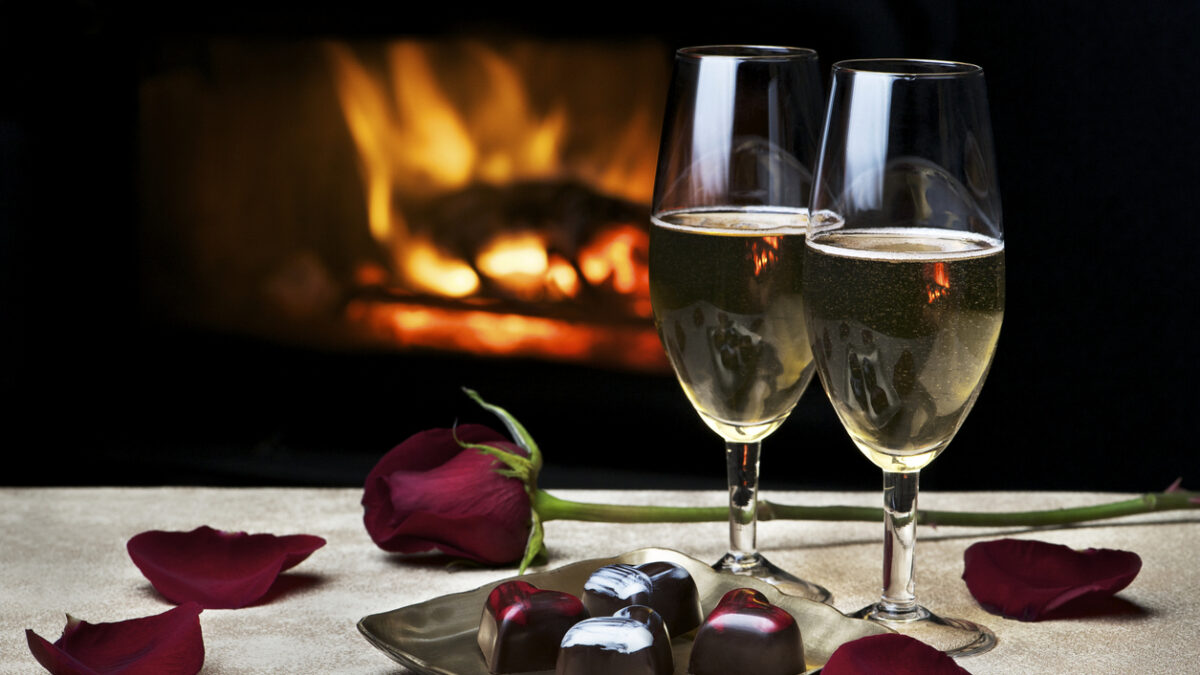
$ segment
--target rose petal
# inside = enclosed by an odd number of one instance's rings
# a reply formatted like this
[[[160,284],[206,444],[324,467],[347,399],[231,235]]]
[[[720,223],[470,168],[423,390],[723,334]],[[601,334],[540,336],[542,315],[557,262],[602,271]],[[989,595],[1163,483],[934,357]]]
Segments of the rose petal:
[[[205,654],[199,618],[201,607],[196,603],[186,603],[161,614],[113,623],[91,624],[68,616],[68,622],[60,639],[52,644],[31,630],[26,630],[27,641],[32,654],[42,666],[55,675],[103,675],[107,674],[134,675],[193,675],[201,670]]]
[[[166,598],[177,603],[195,601],[205,608],[240,608],[256,601],[265,595],[280,573],[297,565],[326,543],[323,538],[304,534],[282,536],[223,532],[204,525],[190,532],[147,531],[139,534],[128,540],[127,549],[132,560],[156,589]]]
[[[823,675],[875,675],[882,672],[891,675],[960,675],[968,672],[956,663],[950,656],[914,638],[899,633],[886,633],[861,638],[842,644],[833,653],[822,670]]]
[[[432,429],[415,434],[384,455],[367,476],[362,501],[366,529],[376,544],[389,551],[386,543],[392,538],[395,523],[400,521],[391,502],[391,491],[384,478],[395,471],[427,471],[443,464],[459,454],[462,449],[456,438],[469,443],[482,443],[505,442],[505,438],[490,428],[480,425],[463,425],[453,429]]]
[[[522,557],[529,534],[532,511],[522,481],[495,473],[504,465],[497,459],[472,448],[463,449],[459,442],[488,445],[524,456],[525,452],[492,429],[479,425],[466,425],[453,429],[435,429],[416,434],[389,452],[368,475],[363,495],[364,525],[375,543],[384,550],[401,553],[422,553],[435,551],[488,564],[507,564]]]
[[[984,609],[995,614],[1025,621],[1036,621],[1052,617],[1051,613],[1077,601],[1110,596],[1129,585],[1139,572],[1142,564],[1139,556],[1131,552],[1108,549],[1091,549],[1076,551],[1067,546],[1031,540],[1002,539],[974,544],[965,551],[963,578],[972,594]]]

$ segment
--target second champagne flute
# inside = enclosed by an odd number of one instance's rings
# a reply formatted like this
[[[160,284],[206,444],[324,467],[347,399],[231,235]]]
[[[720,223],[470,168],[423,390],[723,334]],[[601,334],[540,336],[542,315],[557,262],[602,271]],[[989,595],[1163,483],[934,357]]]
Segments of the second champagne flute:
[[[659,335],[685,393],[705,423],[725,440],[730,508],[730,544],[728,552],[713,568],[763,579],[791,594],[825,602],[831,598],[828,590],[780,570],[759,554],[755,537],[760,442],[783,423],[813,377],[812,356],[806,335],[800,285],[813,159],[816,155],[823,95],[816,52],[801,48],[731,45],[679,49],[667,105],[653,199],[649,262],[651,297]]]
[[[974,622],[937,616],[916,601],[914,572],[919,472],[946,449],[976,401],[995,353],[1004,313],[1005,248],[983,69],[966,63],[904,59],[866,59],[834,63],[822,152],[815,180],[804,274],[805,311],[819,376],[840,421],[859,450],[883,471],[885,524],[882,588],[879,600],[857,613],[957,656],[981,653],[995,646],[995,634]]]

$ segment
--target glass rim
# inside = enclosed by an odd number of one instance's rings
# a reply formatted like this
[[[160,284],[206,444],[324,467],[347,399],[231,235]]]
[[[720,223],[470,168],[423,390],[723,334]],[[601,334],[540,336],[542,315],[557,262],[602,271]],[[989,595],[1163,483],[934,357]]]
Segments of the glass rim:
[[[799,58],[817,58],[817,52],[810,48],[778,45],[720,44],[684,47],[676,50],[676,57],[697,60],[701,58],[727,58],[735,60],[754,60],[758,61],[781,60]]]
[[[968,62],[932,59],[894,58],[886,57],[884,58],[866,58],[842,60],[833,64],[832,69],[834,73],[842,72],[856,74],[868,74],[912,78],[950,78],[977,75],[984,73],[982,67]]]

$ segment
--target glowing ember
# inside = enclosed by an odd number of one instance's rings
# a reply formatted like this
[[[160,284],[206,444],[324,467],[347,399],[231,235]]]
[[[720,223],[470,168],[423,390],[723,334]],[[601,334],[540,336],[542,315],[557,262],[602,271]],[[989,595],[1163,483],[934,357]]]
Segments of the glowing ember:
[[[618,293],[634,294],[640,297],[648,297],[649,289],[648,269],[645,262],[649,236],[645,230],[631,225],[623,225],[604,233],[581,251],[580,260],[584,276],[595,286],[609,282]]]
[[[599,324],[592,322],[574,322],[553,318],[491,312],[483,310],[435,307],[401,302],[379,302],[359,300],[349,303],[347,317],[365,329],[368,334],[386,337],[391,343],[414,348],[453,349],[491,356],[538,357],[574,361],[586,359],[600,363],[649,371],[664,371],[665,356],[655,331],[646,331],[641,324]]]
[[[545,286],[549,269],[549,257],[542,237],[532,231],[499,235],[486,245],[476,258],[476,267],[484,274],[519,297],[537,300]]]
[[[430,243],[414,239],[402,253],[404,266],[409,283],[416,289],[449,297],[465,297],[474,293],[479,287],[479,278],[473,269],[461,260],[443,253]]]

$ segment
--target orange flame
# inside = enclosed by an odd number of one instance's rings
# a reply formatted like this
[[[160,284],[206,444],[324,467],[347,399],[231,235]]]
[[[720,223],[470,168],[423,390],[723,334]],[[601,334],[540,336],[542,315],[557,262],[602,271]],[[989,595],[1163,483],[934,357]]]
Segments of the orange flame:
[[[402,40],[387,45],[382,72],[373,72],[354,50],[342,43],[328,44],[338,94],[349,131],[359,152],[365,187],[370,233],[392,251],[401,280],[418,290],[454,298],[475,293],[482,284],[468,261],[457,261],[428,238],[413,233],[404,208],[407,203],[479,184],[503,184],[556,177],[578,179],[604,194],[638,203],[649,203],[658,145],[654,100],[634,107],[618,133],[587,154],[571,153],[590,132],[586,120],[576,132],[568,122],[567,104],[552,99],[558,85],[543,83],[537,97],[529,82],[538,79],[537,59],[526,59],[524,68],[516,57],[477,41],[447,44]],[[570,265],[550,260],[548,252],[513,252],[511,242],[492,243],[506,251],[481,253],[488,261],[479,271],[496,281],[496,265],[508,269],[514,277],[498,282],[523,296],[541,294],[573,295],[579,281]],[[541,279],[541,290],[530,289],[531,278]],[[530,241],[527,235],[517,235],[524,250]],[[627,274],[617,285],[633,286]],[[585,110],[581,117],[594,117],[594,110]]]
[[[391,273],[406,291],[460,301],[458,307],[403,301],[404,293],[387,301],[355,300],[347,316],[400,345],[458,349],[484,354],[545,356],[567,359],[594,358],[597,353],[635,367],[662,369],[666,363],[652,326],[615,319],[616,325],[580,324],[520,312],[520,303],[557,302],[585,297],[584,286],[614,294],[634,318],[650,317],[646,226],[614,222],[578,244],[574,261],[563,257],[576,241],[549,243],[554,222],[533,229],[506,222],[501,233],[490,227],[468,254],[449,250],[423,216],[421,206],[477,185],[502,186],[520,182],[556,180],[582,183],[598,194],[636,204],[649,204],[656,165],[660,99],[669,70],[669,59],[656,68],[644,64],[662,54],[660,45],[608,47],[601,56],[593,46],[562,46],[524,43],[496,46],[477,41],[398,41],[387,44],[377,60],[343,43],[327,44],[337,92],[349,132],[359,152],[370,235],[390,253]],[[355,277],[377,288],[385,288],[383,265],[362,264]],[[596,64],[605,64],[607,77],[594,76]],[[482,298],[496,291],[502,302]]]

